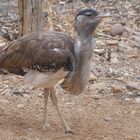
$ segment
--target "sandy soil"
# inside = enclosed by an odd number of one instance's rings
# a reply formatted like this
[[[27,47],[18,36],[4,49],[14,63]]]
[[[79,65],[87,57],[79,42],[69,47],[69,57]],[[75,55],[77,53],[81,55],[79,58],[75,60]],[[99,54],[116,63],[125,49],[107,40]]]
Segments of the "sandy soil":
[[[106,79],[101,82],[98,80],[89,86],[89,87],[85,93],[77,97],[66,94],[64,94],[62,90],[58,89],[57,95],[59,100],[59,104],[65,118],[69,125],[73,130],[75,134],[65,134],[59,118],[56,111],[50,101],[48,107],[49,112],[48,112],[50,127],[48,130],[43,130],[42,126],[43,112],[43,89],[34,89],[34,88],[24,84],[22,78],[18,76],[10,75],[0,75],[1,83],[2,81],[1,88],[2,90],[0,96],[0,140],[55,140],[53,139],[62,140],[125,140],[140,140],[140,104],[139,97],[135,96],[136,91],[128,91],[121,93],[111,93],[111,91],[105,83],[110,82],[109,85],[114,84],[116,85],[117,81],[106,80]],[[94,89],[96,85],[98,89]]]

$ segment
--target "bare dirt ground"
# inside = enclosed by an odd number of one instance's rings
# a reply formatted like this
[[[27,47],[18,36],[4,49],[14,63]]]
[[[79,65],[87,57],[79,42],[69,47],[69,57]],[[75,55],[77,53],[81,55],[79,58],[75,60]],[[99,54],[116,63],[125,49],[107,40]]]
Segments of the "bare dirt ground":
[[[70,127],[74,130],[74,134],[65,134],[59,118],[55,109],[51,102],[49,102],[48,109],[48,114],[50,126],[47,130],[43,130],[42,126],[43,112],[43,90],[34,88],[29,85],[25,85],[22,77],[11,74],[0,75],[0,140],[140,140],[140,67],[140,55],[139,57],[140,49],[137,47],[132,47],[130,37],[133,33],[125,30],[122,35],[116,36],[110,36],[110,30],[111,26],[116,23],[121,23],[126,27],[135,30],[139,29],[139,11],[137,11],[138,0],[132,1],[125,0],[120,2],[111,0],[109,1],[98,1],[95,6],[93,2],[86,4],[81,4],[78,9],[82,7],[95,7],[103,11],[106,9],[112,13],[113,17],[103,22],[97,30],[95,36],[97,47],[93,59],[93,67],[88,88],[85,93],[78,96],[72,96],[64,93],[63,89],[57,88],[57,94],[59,101],[59,105],[64,116]],[[55,5],[56,11],[63,7],[66,9],[72,6],[68,3],[67,6]],[[70,25],[64,24],[65,29],[69,29]],[[63,18],[66,16],[62,16],[62,9],[60,12],[60,17]],[[71,34],[73,30],[69,30]],[[57,28],[61,26],[57,26]],[[109,62],[108,58],[109,55]]]
[[[55,110],[51,103],[49,103],[49,115],[50,127],[48,130],[44,131],[41,124],[43,116],[43,98],[38,97],[38,94],[42,91],[38,90],[30,90],[30,94],[23,94],[23,98],[21,95],[12,95],[5,92],[5,95],[1,95],[0,106],[0,139],[3,140],[52,140],[56,139],[61,140],[93,140],[91,139],[98,140],[140,140],[140,119],[139,121],[140,113],[140,103],[137,103],[134,99],[126,100],[120,98],[123,94],[119,97],[105,93],[101,94],[102,93],[95,94],[94,90],[90,89],[85,94],[75,97],[64,94],[59,93],[58,96],[60,104],[61,109],[68,123],[75,133],[73,134],[65,134],[62,127],[59,119]],[[18,82],[23,83],[19,79]],[[8,84],[12,85],[11,83],[13,80]],[[4,80],[5,76],[2,76]],[[13,78],[10,76],[11,79]]]

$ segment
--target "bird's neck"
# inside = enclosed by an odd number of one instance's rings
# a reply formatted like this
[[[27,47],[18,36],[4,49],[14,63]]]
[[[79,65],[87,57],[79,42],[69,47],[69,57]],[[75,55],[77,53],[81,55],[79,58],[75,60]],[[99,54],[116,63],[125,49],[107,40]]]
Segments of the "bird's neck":
[[[78,61],[77,66],[77,74],[82,76],[83,74],[84,76],[84,73],[88,74],[90,69],[92,59],[94,46],[94,41],[92,36],[90,36],[86,37],[80,38],[80,49],[77,59],[77,63]]]
[[[90,73],[91,69],[91,64],[93,52],[94,45],[94,41],[92,37],[91,35],[91,37],[81,38],[80,39],[76,44],[75,47],[76,63],[76,69],[71,73],[70,74],[66,79],[63,84],[64,87],[67,87],[67,90],[71,92],[68,93],[76,95],[81,94],[84,90],[86,86],[88,83]]]
[[[91,60],[93,54],[94,44],[94,40],[92,36],[92,35],[88,36],[81,36],[80,38],[81,46],[81,50],[80,55],[81,53],[80,57],[82,57],[79,59],[87,61]]]
[[[76,80],[71,80],[76,82],[73,82],[74,85],[76,85],[76,88],[72,89],[73,93],[77,93],[78,94],[82,93],[88,83],[89,78],[91,69],[91,64],[93,53],[94,45],[94,41],[92,36],[91,36],[84,38],[80,38],[80,49],[77,59],[77,65],[76,70],[73,75],[73,78]]]

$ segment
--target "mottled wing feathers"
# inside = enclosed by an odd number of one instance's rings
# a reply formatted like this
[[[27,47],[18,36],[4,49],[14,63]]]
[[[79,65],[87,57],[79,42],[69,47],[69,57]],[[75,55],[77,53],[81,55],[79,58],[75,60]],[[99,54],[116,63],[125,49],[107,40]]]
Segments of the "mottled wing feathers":
[[[27,56],[30,56],[31,58],[31,55],[27,55],[30,53],[30,49],[29,47],[27,52],[27,47],[22,48],[20,44],[20,41],[18,40],[16,41],[15,41],[11,43],[3,50],[2,51],[0,62],[0,67],[4,68],[13,67],[23,67],[29,65],[31,62],[30,58]],[[32,55],[32,60],[33,60],[33,56]]]
[[[56,69],[62,67],[66,67],[66,69],[71,69],[72,66],[74,62],[75,57],[74,50],[74,40],[70,37],[63,33],[57,32],[46,32],[48,33],[40,32],[35,32],[37,33],[32,33],[25,36],[9,44],[6,48],[1,51],[0,58],[0,67],[3,68],[15,67],[22,68],[28,68],[40,70],[40,71],[48,69]]]

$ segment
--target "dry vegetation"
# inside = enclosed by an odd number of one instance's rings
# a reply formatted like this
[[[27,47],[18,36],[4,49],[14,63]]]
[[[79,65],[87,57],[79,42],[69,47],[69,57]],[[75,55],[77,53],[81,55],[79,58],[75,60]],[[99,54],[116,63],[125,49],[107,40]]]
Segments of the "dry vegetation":
[[[0,75],[0,140],[79,140],[140,140],[140,59],[140,46],[133,43],[133,34],[140,29],[140,4],[139,0],[124,0],[120,1],[114,0],[92,0],[88,3],[84,3],[78,0],[69,3],[69,2],[57,0],[49,0],[47,4],[44,1],[44,13],[47,11],[48,16],[44,23],[44,31],[53,30],[62,31],[70,34],[73,36],[77,36],[73,26],[75,14],[80,10],[84,8],[95,8],[102,12],[110,12],[112,16],[102,22],[94,34],[96,43],[95,53],[93,59],[93,68],[91,74],[89,86],[85,94],[76,97],[65,94],[64,95],[62,90],[58,88],[58,96],[62,110],[66,119],[75,132],[75,135],[68,135],[64,134],[61,124],[51,103],[49,103],[49,115],[51,128],[46,131],[42,129],[41,123],[43,116],[43,106],[42,89],[35,89],[29,85],[24,85],[22,77],[9,74],[7,75]],[[18,32],[17,23],[6,22],[1,28],[8,27],[8,31],[11,31],[11,36]],[[0,42],[1,47],[5,42],[1,37]],[[116,35],[118,30],[121,30],[122,34],[120,35]],[[6,20],[4,17],[0,16],[0,20]],[[119,27],[115,25],[113,24],[119,24]],[[12,17],[16,19],[16,16]],[[113,32],[115,27],[115,33]]]

